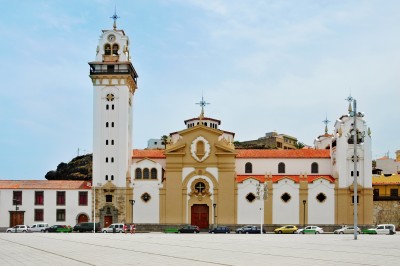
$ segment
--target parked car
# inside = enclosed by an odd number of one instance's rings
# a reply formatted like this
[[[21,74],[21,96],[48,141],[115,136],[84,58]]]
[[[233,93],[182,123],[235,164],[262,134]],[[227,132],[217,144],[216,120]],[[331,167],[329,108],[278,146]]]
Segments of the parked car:
[[[30,227],[32,233],[33,232],[45,232],[45,229],[49,227],[50,226],[46,223],[38,223],[34,224]]]
[[[198,226],[194,225],[186,225],[178,229],[178,233],[195,233],[195,234],[200,232],[200,230]]]
[[[345,226],[341,228],[334,231],[334,234],[354,234],[354,226]],[[357,229],[358,234],[362,233],[361,232],[360,228],[357,228]]]
[[[74,226],[73,229],[74,232],[93,232],[93,231],[95,227],[96,232],[101,232],[101,230],[100,223],[87,222],[83,222]],[[95,224],[97,225],[94,225]]]
[[[293,234],[299,229],[296,226],[292,225],[285,225],[287,226],[283,226],[275,229],[274,232],[274,233],[281,234]]]
[[[241,227],[237,229],[236,228],[236,233],[239,234],[260,234],[260,227],[248,225]],[[263,228],[263,233],[265,233],[265,231]]]
[[[31,232],[31,230],[29,226],[25,225],[17,225],[11,228],[9,228],[5,231],[8,233],[26,233]]]
[[[392,224],[381,224],[373,228],[362,230],[363,235],[364,234],[384,234],[388,235],[395,234],[395,226]]]
[[[46,228],[44,232],[49,233],[68,233],[72,232],[72,228],[71,226],[63,225],[53,225],[53,226]]]
[[[305,228],[299,229],[295,232],[298,234],[320,234],[324,232],[323,229],[317,226],[306,226]]]
[[[107,227],[101,229],[102,232],[105,233],[114,233],[112,232],[119,233],[123,233],[124,231],[124,224],[122,223],[114,223],[116,224],[112,224]]]
[[[231,232],[229,231],[231,231],[229,227],[223,226],[219,226],[215,228],[209,230],[209,233],[223,233],[227,234]]]

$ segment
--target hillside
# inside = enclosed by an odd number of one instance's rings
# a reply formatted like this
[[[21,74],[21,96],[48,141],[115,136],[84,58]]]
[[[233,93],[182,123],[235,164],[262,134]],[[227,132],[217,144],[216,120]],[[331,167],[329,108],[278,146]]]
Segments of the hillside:
[[[91,181],[92,177],[92,154],[85,154],[87,155],[78,156],[74,158],[68,163],[61,162],[57,167],[56,171],[52,170],[50,171],[44,176],[48,180],[78,180]]]

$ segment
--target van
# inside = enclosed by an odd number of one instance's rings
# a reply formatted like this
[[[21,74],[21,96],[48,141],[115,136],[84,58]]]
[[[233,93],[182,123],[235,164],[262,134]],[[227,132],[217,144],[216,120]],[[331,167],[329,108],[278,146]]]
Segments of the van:
[[[95,228],[96,232],[100,232],[100,223],[86,222],[82,222],[84,223],[80,223],[74,226],[73,229],[74,232],[93,232],[95,226]]]
[[[392,224],[379,224],[375,229],[376,233],[378,234],[382,234],[391,235],[396,233],[395,230],[395,226]]]
[[[31,226],[31,232],[45,232],[48,227],[49,227],[48,223],[36,223]]]
[[[122,223],[114,223],[116,224],[112,224],[109,226],[104,228],[103,227],[101,231],[104,233],[123,233],[124,231],[124,224]]]

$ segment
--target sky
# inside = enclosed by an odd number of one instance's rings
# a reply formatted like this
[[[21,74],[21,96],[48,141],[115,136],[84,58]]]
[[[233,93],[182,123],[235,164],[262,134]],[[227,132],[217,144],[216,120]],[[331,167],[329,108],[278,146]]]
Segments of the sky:
[[[233,132],[237,141],[254,140],[272,131],[293,136],[307,145],[312,145],[315,138],[324,133],[324,119],[329,119],[328,132],[332,134],[335,120],[347,113],[348,103],[345,99],[350,95],[356,99],[358,111],[364,112],[366,121],[372,132],[372,158],[377,159],[388,153],[392,159],[396,150],[400,150],[400,125],[398,116],[400,112],[400,1],[386,1],[356,0],[351,1],[263,0],[90,0],[30,0],[11,1],[0,0],[3,12],[0,18],[0,31],[2,38],[0,45],[0,98],[0,179],[44,179],[46,172],[56,169],[59,163],[68,162],[76,156],[92,152],[93,118],[92,101],[93,94],[88,62],[94,61],[99,37],[102,29],[112,29],[112,17],[115,7],[119,18],[116,25],[129,36],[132,62],[139,76],[133,107],[133,148],[145,148],[149,139],[185,129],[184,120],[197,117],[201,111],[198,103],[203,95],[208,104],[205,108],[205,116],[221,120],[220,129]]]

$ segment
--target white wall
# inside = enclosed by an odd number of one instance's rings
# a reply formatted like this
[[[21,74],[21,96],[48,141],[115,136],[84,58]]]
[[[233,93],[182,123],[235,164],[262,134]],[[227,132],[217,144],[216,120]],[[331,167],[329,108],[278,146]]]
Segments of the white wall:
[[[256,197],[256,187],[259,182],[253,179],[248,179],[238,184],[238,197],[237,224],[258,224],[261,222],[261,218],[260,207],[264,208],[264,201],[255,199],[254,201],[250,202],[245,197],[252,192]]]
[[[297,184],[293,181],[289,179],[285,178],[276,183],[273,184],[273,224],[299,224],[299,184]],[[284,202],[281,197],[284,193],[288,193],[291,197],[288,202]]]
[[[318,179],[308,185],[308,198],[307,202],[308,210],[308,224],[334,224],[335,220],[335,198],[334,187],[335,185],[324,179]],[[326,197],[325,201],[319,202],[316,198],[319,193],[323,193]]]

